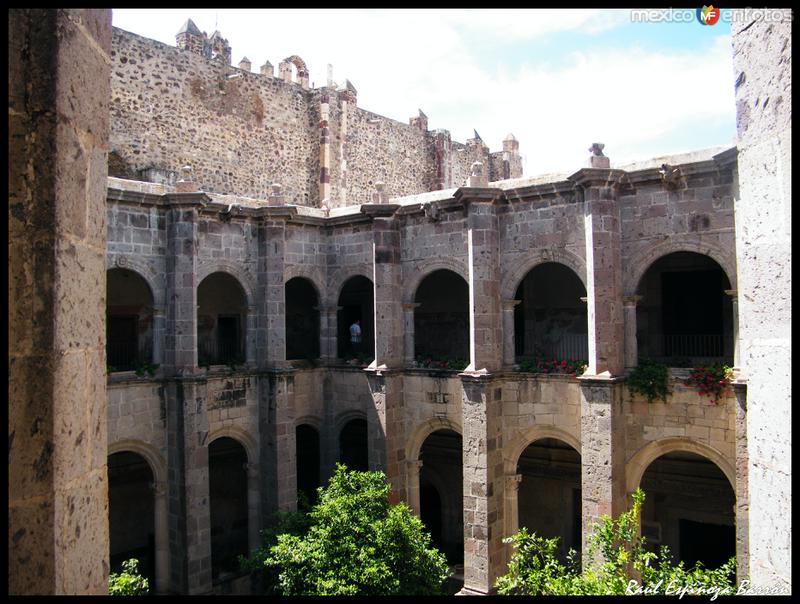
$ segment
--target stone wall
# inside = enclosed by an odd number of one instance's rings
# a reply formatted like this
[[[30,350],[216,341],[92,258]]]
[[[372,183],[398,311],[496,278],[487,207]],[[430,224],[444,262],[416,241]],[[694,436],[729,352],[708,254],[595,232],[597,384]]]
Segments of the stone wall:
[[[786,9],[782,22],[755,20],[753,15],[732,24],[734,69],[736,80],[739,188],[736,204],[736,247],[740,298],[739,312],[740,324],[741,365],[747,384],[747,461],[737,479],[746,483],[749,494],[749,577],[755,586],[789,593],[791,589],[791,516],[786,513],[791,503],[791,344],[790,340],[791,306],[791,11]]]

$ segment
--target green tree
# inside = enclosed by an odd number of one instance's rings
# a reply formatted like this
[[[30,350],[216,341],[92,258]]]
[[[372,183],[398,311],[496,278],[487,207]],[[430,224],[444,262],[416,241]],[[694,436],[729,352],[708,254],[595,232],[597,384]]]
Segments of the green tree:
[[[430,535],[424,531],[424,526],[405,504],[389,505],[389,485],[383,472],[350,472],[340,463],[328,486],[319,490],[319,501],[310,512],[311,524],[305,535],[281,534],[265,563],[278,570],[278,592],[283,595],[416,595],[439,594],[449,571],[444,555],[431,547]]]
[[[515,550],[505,575],[497,579],[496,586],[499,593],[506,595],[624,595],[722,595],[735,593],[735,557],[717,569],[705,569],[698,563],[693,569],[685,569],[682,561],[673,565],[668,548],[662,547],[658,553],[645,551],[645,538],[639,536],[640,511],[646,495],[638,489],[633,495],[634,505],[615,520],[605,515],[595,527],[590,538],[588,557],[597,560],[600,553],[602,561],[592,563],[582,572],[575,550],[570,550],[564,565],[555,556],[558,538],[545,539],[523,529],[506,541],[512,543]]]
[[[108,589],[109,595],[148,595],[149,587],[148,579],[140,575],[138,569],[138,560],[134,558],[123,562],[122,566],[123,570],[120,574],[112,573],[109,576]]]

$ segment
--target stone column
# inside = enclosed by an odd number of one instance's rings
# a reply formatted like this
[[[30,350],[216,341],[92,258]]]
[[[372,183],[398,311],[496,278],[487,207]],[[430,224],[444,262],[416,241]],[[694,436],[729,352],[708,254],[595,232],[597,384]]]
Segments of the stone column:
[[[487,373],[501,368],[503,357],[502,314],[500,292],[499,240],[497,206],[503,194],[500,189],[464,187],[456,191],[454,197],[468,207],[468,276],[470,311],[470,363],[465,371]]]
[[[522,474],[513,474],[505,476],[505,491],[504,495],[505,505],[505,537],[513,536],[519,529],[519,507],[518,498],[519,488],[522,478]],[[506,565],[509,562],[514,549],[509,544],[504,546],[504,561]]]
[[[406,477],[407,503],[416,516],[420,516],[421,512],[420,503],[420,473],[423,462],[420,460],[406,460]]]
[[[622,412],[622,379],[592,376],[578,378],[581,383],[581,451],[582,535],[584,568],[591,562],[597,562],[600,558],[592,560],[588,557],[589,536],[593,525],[599,521],[602,515],[616,516],[624,510],[626,505],[625,478],[625,417]]]
[[[412,367],[415,360],[415,310],[419,305],[418,303],[406,303],[402,305],[404,318],[404,365],[407,367]]]
[[[338,312],[343,307],[335,306],[321,307],[320,314],[321,325],[320,334],[320,349],[323,362],[328,363],[335,361],[338,357]]]
[[[247,475],[247,493],[248,515],[248,549],[251,551],[260,547],[262,543],[260,533],[261,525],[260,502],[260,477],[261,475],[258,464],[248,462],[245,467]]]
[[[8,456],[8,594],[106,594],[109,559],[105,350],[106,228],[106,188],[110,92],[111,11],[106,9],[15,9],[8,12],[9,259]]]
[[[393,215],[399,206],[386,203],[381,186],[377,183],[378,194],[376,199],[379,203],[363,205],[360,210],[373,218],[373,259],[375,359],[366,371],[374,405],[368,411],[370,447],[369,468],[384,470],[392,486],[392,498],[396,500],[406,499],[405,447],[403,413],[403,376],[397,370],[402,368],[404,356],[402,291],[401,287],[402,279],[400,260],[400,235],[398,219]]]
[[[568,177],[583,194],[586,247],[589,354],[587,375],[601,375],[616,376],[622,373],[624,366],[624,325],[622,307],[622,288],[619,209],[617,203],[617,184],[623,173],[618,170],[586,168]],[[603,156],[595,159],[608,159]]]
[[[160,306],[153,309],[153,331],[152,354],[152,364],[161,366],[164,362],[164,344],[166,321],[166,310]]]
[[[515,331],[514,310],[517,305],[521,303],[521,300],[503,300],[502,304],[503,312],[503,367],[510,368],[516,363],[515,346]]]
[[[403,311],[401,299],[401,288],[402,278],[400,260],[400,239],[399,226],[394,214],[399,206],[393,204],[378,203],[362,205],[361,211],[373,218],[373,261],[375,357],[371,367],[400,368],[404,357],[403,336]]]
[[[246,321],[245,356],[245,360],[248,367],[256,367],[258,358],[257,347],[258,314],[258,307],[256,304],[248,305]]]
[[[153,484],[154,505],[155,561],[155,582],[154,589],[157,594],[167,594],[169,590],[169,538],[168,515],[167,483],[160,481]]]
[[[637,335],[637,304],[642,300],[642,296],[636,295],[632,295],[623,297],[624,329],[624,368],[635,368],[638,362]]]
[[[460,594],[488,594],[493,592],[496,577],[504,572],[504,556],[502,538],[504,523],[502,438],[501,431],[501,383],[492,381],[488,376],[462,373],[463,395],[462,405],[463,437],[464,571],[464,586]]]
[[[258,246],[263,255],[259,259],[259,277],[263,285],[264,314],[261,322],[265,329],[265,366],[276,368],[286,367],[285,322],[285,239],[286,221],[296,214],[296,208],[282,207],[271,207],[263,209],[263,230],[259,230],[264,243]]]
[[[297,499],[296,464],[296,443],[294,397],[294,377],[291,372],[283,372],[270,377],[270,405],[274,410],[274,445],[275,456],[273,470],[276,477],[277,505],[279,510],[288,511],[296,509]]]
[[[739,325],[738,298],[738,291],[730,289],[725,291],[725,294],[730,297],[732,305],[732,339],[731,344],[733,348],[733,365],[736,369],[740,367]],[[723,351],[726,353],[729,351],[725,350]]]
[[[737,381],[732,384],[736,400],[735,437],[736,467],[735,494],[736,499],[735,508],[737,575],[737,583],[747,579],[749,574],[749,515],[750,507],[748,487],[748,451],[747,428],[747,383]]]

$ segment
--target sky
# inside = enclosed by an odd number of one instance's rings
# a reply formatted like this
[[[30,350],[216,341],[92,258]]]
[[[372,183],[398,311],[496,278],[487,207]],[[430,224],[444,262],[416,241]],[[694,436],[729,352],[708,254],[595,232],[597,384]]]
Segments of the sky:
[[[333,81],[341,86],[347,78],[358,90],[358,107],[405,123],[421,109],[428,117],[429,129],[448,129],[454,141],[465,142],[476,130],[492,152],[502,150],[502,140],[511,132],[518,139],[525,177],[557,172],[572,173],[587,164],[591,142],[602,142],[613,165],[717,146],[735,144],[735,107],[730,24],[722,18],[712,27],[696,21],[634,22],[630,10],[561,9],[391,9],[113,9],[113,26],[174,46],[176,33],[188,18],[209,35],[217,28],[231,46],[234,66],[246,55],[256,73],[267,60],[275,66],[291,54],[304,59],[315,87],[327,84],[328,63],[333,66]]]

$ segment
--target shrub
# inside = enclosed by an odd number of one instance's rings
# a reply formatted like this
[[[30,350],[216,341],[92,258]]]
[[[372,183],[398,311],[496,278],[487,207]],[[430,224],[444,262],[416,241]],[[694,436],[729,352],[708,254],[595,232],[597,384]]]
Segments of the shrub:
[[[583,359],[561,359],[555,358],[548,360],[541,358],[534,359],[536,360],[526,359],[519,364],[519,371],[525,372],[551,374],[560,374],[571,375],[575,377],[581,376],[588,366],[588,362]]]
[[[109,595],[146,595],[149,591],[149,583],[148,579],[140,575],[138,569],[138,559],[130,559],[122,563],[123,570],[120,574],[112,573],[109,575],[108,588]]]
[[[637,366],[632,370],[627,379],[627,386],[632,394],[638,393],[643,395],[647,398],[648,403],[652,403],[656,398],[661,398],[665,404],[669,393],[668,385],[669,375],[669,371],[667,366],[651,360],[646,359],[642,359]]]
[[[605,515],[595,526],[590,539],[588,558],[595,561],[597,554],[602,555],[602,562],[592,562],[582,574],[575,550],[570,550],[566,565],[559,562],[555,555],[558,539],[544,539],[524,529],[505,541],[513,544],[514,552],[506,574],[498,578],[496,584],[499,593],[505,595],[674,595],[680,593],[702,595],[718,595],[735,593],[735,557],[717,569],[705,569],[699,563],[687,571],[682,563],[672,564],[668,548],[663,546],[659,553],[645,551],[645,538],[639,536],[639,515],[646,495],[638,488],[633,496],[634,506],[615,520]]]
[[[383,472],[350,472],[340,463],[327,488],[319,490],[319,503],[310,511],[311,526],[304,535],[280,534],[264,564],[278,571],[278,593],[282,595],[414,595],[439,594],[449,571],[444,555],[431,547],[430,538],[421,522],[405,504],[390,505],[388,501],[389,486]]]

